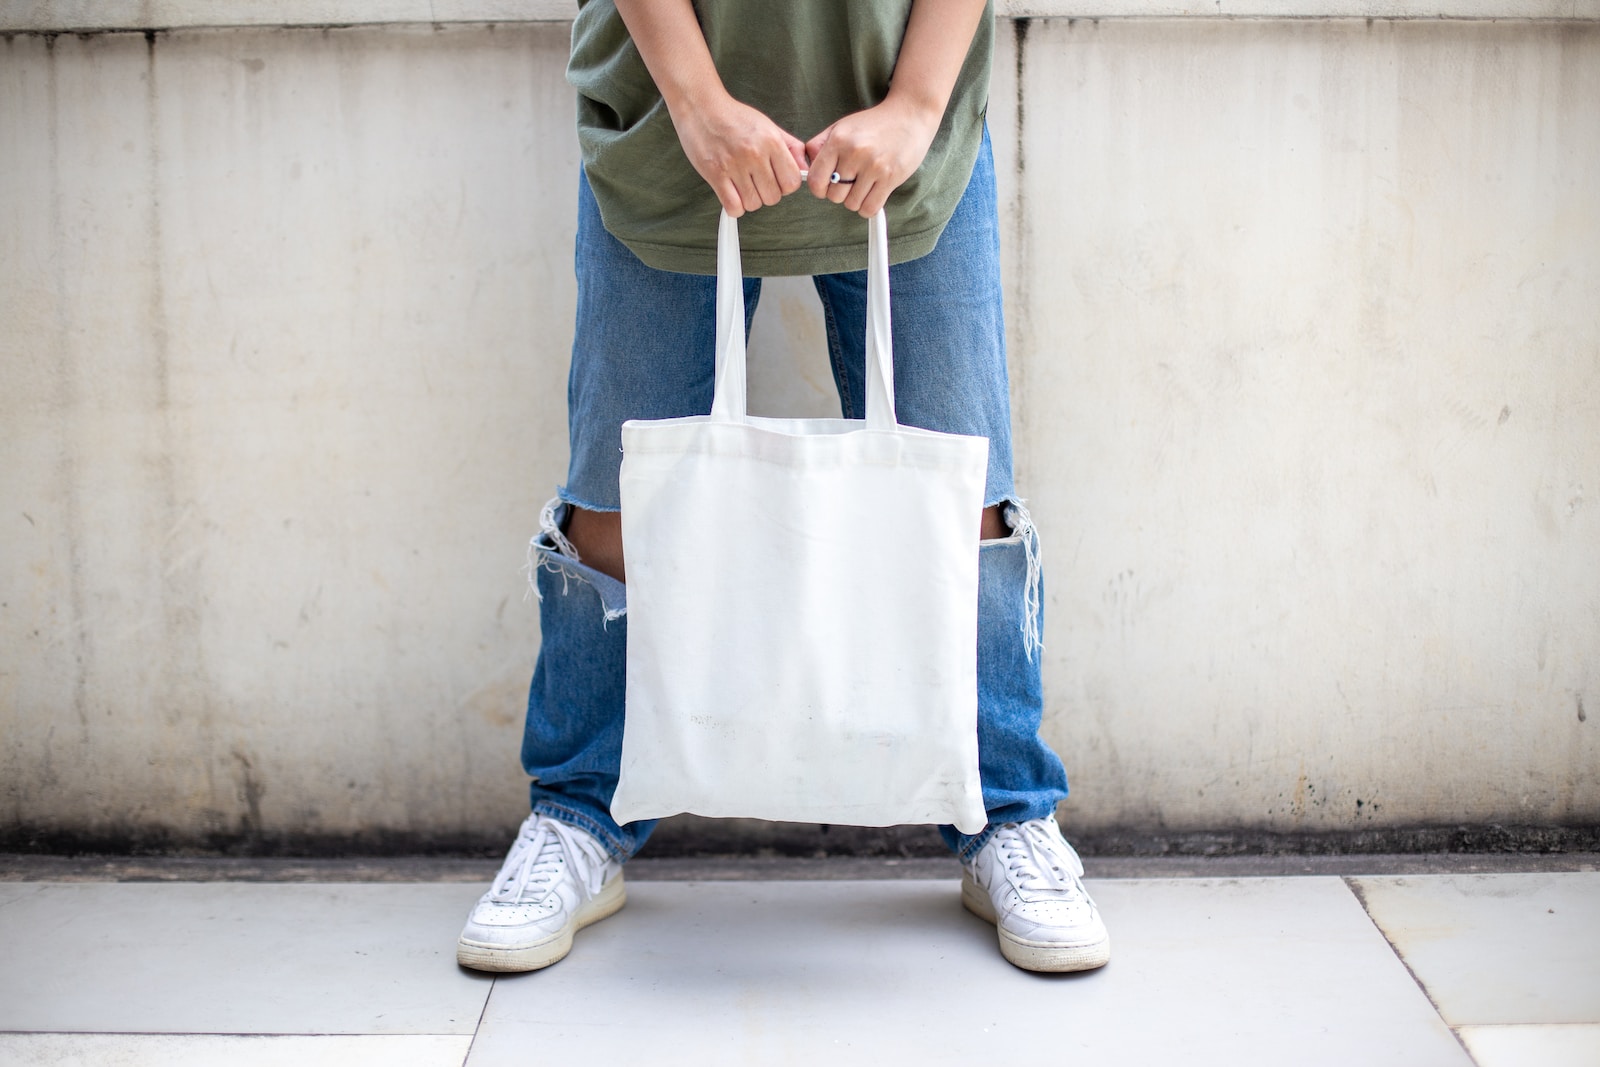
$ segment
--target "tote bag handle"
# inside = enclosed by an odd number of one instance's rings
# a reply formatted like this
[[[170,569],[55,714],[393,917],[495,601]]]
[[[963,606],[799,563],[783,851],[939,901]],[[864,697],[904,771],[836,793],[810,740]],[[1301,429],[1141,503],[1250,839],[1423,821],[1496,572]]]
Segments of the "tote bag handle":
[[[745,316],[742,267],[736,220],[723,211],[719,223],[717,254],[716,337],[716,365],[712,421],[741,422],[747,418],[747,394]],[[868,220],[868,275],[865,354],[866,424],[871,429],[893,430],[896,426],[893,387],[893,362],[888,273],[887,226],[882,210]]]

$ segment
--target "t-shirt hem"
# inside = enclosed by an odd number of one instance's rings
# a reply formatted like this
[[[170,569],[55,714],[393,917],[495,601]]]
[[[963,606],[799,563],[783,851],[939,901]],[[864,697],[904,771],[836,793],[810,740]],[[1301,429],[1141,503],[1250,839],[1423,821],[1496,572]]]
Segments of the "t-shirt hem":
[[[800,250],[745,250],[741,252],[741,265],[746,277],[807,276],[857,271],[866,269],[867,248],[864,242]],[[716,250],[646,243],[620,238],[646,265],[658,270],[705,275],[716,275]],[[949,219],[936,226],[919,232],[891,238],[889,251],[891,265],[919,258],[932,252]]]

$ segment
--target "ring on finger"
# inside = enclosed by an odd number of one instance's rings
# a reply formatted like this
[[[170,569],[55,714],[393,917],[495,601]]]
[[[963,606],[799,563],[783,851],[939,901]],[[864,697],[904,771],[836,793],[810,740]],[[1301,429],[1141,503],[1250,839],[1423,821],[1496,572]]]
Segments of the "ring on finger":
[[[847,184],[853,184],[854,179],[848,179],[842,178],[839,172],[835,171],[830,174],[829,182],[834,185]]]

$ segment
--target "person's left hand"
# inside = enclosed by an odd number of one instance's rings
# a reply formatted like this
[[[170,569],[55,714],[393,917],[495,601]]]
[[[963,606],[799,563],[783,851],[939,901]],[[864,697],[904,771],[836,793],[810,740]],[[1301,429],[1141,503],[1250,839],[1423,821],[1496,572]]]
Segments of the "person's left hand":
[[[808,188],[815,196],[839,203],[868,219],[882,209],[890,194],[910,177],[925,157],[938,130],[941,114],[931,114],[891,96],[872,108],[843,117],[811,138],[805,146],[809,162]],[[840,174],[840,184],[829,183],[832,173]]]

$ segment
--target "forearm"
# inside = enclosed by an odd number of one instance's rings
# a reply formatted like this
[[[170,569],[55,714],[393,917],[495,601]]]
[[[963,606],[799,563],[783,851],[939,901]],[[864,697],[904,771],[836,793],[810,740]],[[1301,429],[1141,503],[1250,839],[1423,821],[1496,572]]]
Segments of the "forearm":
[[[915,0],[892,77],[887,101],[907,107],[937,124],[942,118],[986,8],[986,0]]]
[[[725,88],[701,31],[691,0],[616,0],[617,9],[666,105],[687,159],[713,190],[724,207],[733,216],[778,203],[782,196],[798,188],[805,163],[804,144],[757,110],[734,99]]]
[[[691,0],[615,0],[615,6],[670,112],[677,117],[726,93],[703,36]]]

